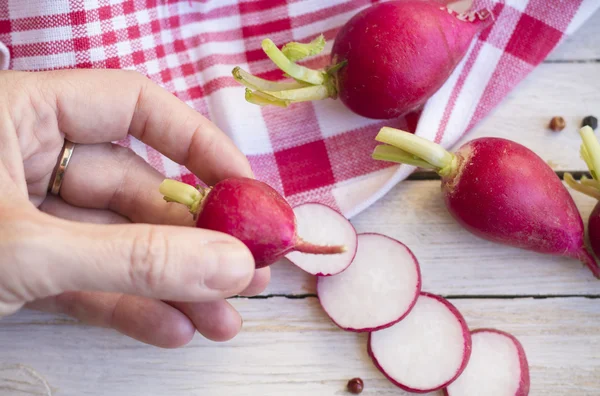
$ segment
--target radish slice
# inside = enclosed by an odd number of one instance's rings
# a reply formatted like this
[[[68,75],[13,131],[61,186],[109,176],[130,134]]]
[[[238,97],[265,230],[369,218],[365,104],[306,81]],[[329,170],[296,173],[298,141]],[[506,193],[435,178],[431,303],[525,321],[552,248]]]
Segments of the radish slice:
[[[358,234],[358,246],[356,254],[350,266],[340,274],[328,277],[319,277],[317,281],[317,292],[321,306],[336,325],[345,330],[359,332],[371,331],[388,327],[399,321],[409,313],[416,301],[421,289],[421,276],[418,261],[409,249],[403,243],[383,235],[374,233]]]
[[[446,396],[477,396],[481,395],[492,396],[528,396],[530,383],[528,363],[525,352],[520,342],[513,335],[494,329],[479,329],[471,332],[472,340],[472,355],[466,368],[459,378],[444,390]]]
[[[357,234],[352,224],[341,214],[329,207],[318,203],[304,203],[293,208],[297,221],[297,234],[304,241],[320,245],[346,246],[346,252],[333,255],[317,255],[295,251],[285,255],[291,262],[303,270],[313,275],[328,276],[340,273],[349,267],[356,253],[357,247]]]
[[[441,389],[454,381],[463,371],[468,363],[471,352],[471,337],[467,324],[459,311],[448,301],[442,297],[422,292],[410,314],[400,322],[386,329],[369,333],[368,352],[377,368],[394,384],[408,392],[425,393]]]

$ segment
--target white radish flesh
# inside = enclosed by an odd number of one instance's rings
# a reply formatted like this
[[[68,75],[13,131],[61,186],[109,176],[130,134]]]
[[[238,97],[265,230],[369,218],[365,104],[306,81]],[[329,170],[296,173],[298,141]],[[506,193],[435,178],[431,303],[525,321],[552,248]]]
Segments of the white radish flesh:
[[[515,337],[505,332],[493,329],[479,329],[471,332],[472,342],[472,355],[466,368],[457,380],[445,389],[445,395],[450,396],[524,396],[528,395],[530,382],[528,362],[523,347]]]
[[[320,304],[334,323],[344,330],[360,332],[371,331],[387,327],[399,321],[409,313],[418,298],[421,288],[421,277],[419,265],[416,258],[406,246],[397,240],[380,234],[368,233],[358,235],[358,246],[356,254],[351,264],[345,271],[333,276],[317,278],[317,291]]]
[[[442,297],[423,292],[419,297],[413,309],[403,320],[386,329],[373,332],[369,335],[368,352],[377,368],[394,384],[408,392],[425,393],[441,389],[451,383],[461,374],[468,363],[471,351],[471,337],[467,324],[459,311],[449,302]]]
[[[357,234],[351,223],[341,214],[329,207],[318,203],[304,203],[293,208],[297,221],[297,233],[304,241],[320,245],[329,245],[336,246],[343,245],[347,248],[346,252],[332,255],[322,255],[303,253],[295,251],[286,255],[287,259],[303,270],[313,275],[326,276],[338,274],[345,270],[351,263],[355,255],[357,247]]]

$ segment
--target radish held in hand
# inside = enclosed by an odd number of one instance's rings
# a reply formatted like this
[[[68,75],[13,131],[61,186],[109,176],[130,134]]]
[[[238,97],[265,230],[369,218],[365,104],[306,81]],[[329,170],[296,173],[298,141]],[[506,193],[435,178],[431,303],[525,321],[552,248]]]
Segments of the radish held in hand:
[[[439,145],[410,133],[390,128],[383,127],[375,139],[386,144],[376,147],[372,157],[376,159],[404,163],[436,171],[441,176],[442,192],[446,206],[453,217],[470,232],[484,239],[542,253],[575,258],[585,263],[596,277],[600,277],[600,270],[593,257],[584,246],[584,229],[581,217],[569,192],[555,173],[540,157],[524,146],[509,140],[498,138],[479,138],[466,143],[454,153],[448,152]]]
[[[530,381],[529,368],[525,352],[520,342],[512,335],[496,329],[478,329],[471,332],[472,346],[471,356],[463,373],[451,384],[444,391],[445,396],[525,396],[529,395]]]
[[[444,84],[466,53],[474,37],[493,23],[493,16],[486,10],[461,15],[432,0],[402,0],[385,2],[370,6],[353,16],[338,32],[332,49],[330,65],[324,70],[314,70],[294,63],[304,57],[317,54],[325,47],[322,35],[309,43],[288,43],[280,50],[269,38],[262,41],[262,48],[271,60],[296,82],[286,83],[272,82],[253,76],[237,67],[232,71],[236,80],[247,87],[246,98],[249,102],[261,105],[276,105],[285,107],[292,103],[338,97],[350,110],[362,116],[377,119],[388,119],[400,116],[421,106]]]
[[[268,185],[255,179],[234,177],[223,180],[212,187],[199,190],[187,184],[166,178],[160,186],[160,191],[167,201],[186,205],[194,216],[197,227],[222,232],[238,238],[249,248],[255,260],[256,269],[272,264],[292,251],[297,251],[313,254],[338,254],[347,251],[346,246],[332,246],[312,244],[304,241],[296,232],[296,219],[293,211],[287,202],[278,192]]]
[[[328,276],[340,273],[347,269],[353,260],[357,250],[357,234],[351,223],[340,213],[325,205],[318,203],[304,203],[293,208],[297,222],[297,231],[306,242],[345,246],[347,250],[343,253],[335,255],[315,255],[294,251],[286,255],[287,259],[303,270],[313,275],[322,276]]]
[[[401,242],[380,234],[368,233],[358,235],[358,248],[354,259],[348,268],[337,275],[317,278],[317,294],[322,308],[337,326],[347,331],[364,332],[388,327],[399,321],[408,314],[414,305],[421,289],[421,277],[419,264],[412,252]]]
[[[571,174],[567,173],[564,176],[565,181],[570,187],[599,201],[594,208],[588,219],[588,236],[591,247],[596,256],[600,258],[600,183],[599,179],[600,167],[600,144],[597,139],[592,128],[587,126],[580,129],[580,134],[583,140],[581,148],[581,155],[588,167],[592,176],[591,180],[583,176],[580,182],[575,181]]]
[[[369,334],[368,351],[375,365],[392,383],[409,392],[424,393],[441,389],[454,381],[463,371],[467,365],[471,354],[471,335],[462,314],[446,299],[423,291],[410,313],[401,321],[386,329],[376,331]]]

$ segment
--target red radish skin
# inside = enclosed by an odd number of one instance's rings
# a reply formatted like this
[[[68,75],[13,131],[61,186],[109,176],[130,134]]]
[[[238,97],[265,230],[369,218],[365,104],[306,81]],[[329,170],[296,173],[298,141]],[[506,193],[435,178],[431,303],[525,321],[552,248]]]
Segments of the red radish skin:
[[[596,256],[596,257],[600,257],[600,202],[595,205],[593,210],[588,219],[588,233],[589,241],[591,248]]]
[[[196,220],[196,227],[222,232],[234,236],[247,246],[255,259],[255,268],[261,268],[271,265],[292,251],[297,251],[313,254],[339,254],[346,251],[346,246],[320,245],[305,242],[296,234],[296,220],[292,208],[280,194],[266,183],[251,178],[233,177],[224,180],[209,188],[199,190],[189,185],[173,180],[167,179],[160,185],[160,190],[167,201],[180,203],[189,207]]]
[[[457,379],[468,364],[471,354],[471,335],[465,320],[459,310],[447,300],[440,296],[426,292],[421,292],[416,304],[412,310],[403,320],[386,329],[369,333],[367,351],[377,369],[396,386],[406,391],[416,393],[427,393],[442,389]],[[453,355],[451,361],[445,359],[448,353]]]
[[[440,146],[410,133],[383,127],[376,139],[390,145],[374,149],[373,158],[422,165],[435,169],[441,176],[441,188],[445,204],[453,218],[466,229],[478,237],[495,242],[541,253],[573,258],[584,262],[596,277],[600,277],[599,267],[584,245],[584,228],[582,219],[571,195],[555,172],[534,152],[522,145],[510,140],[498,138],[481,138],[469,141],[452,154]]]
[[[235,79],[246,87],[246,99],[253,104],[287,107],[292,103],[330,98],[341,100],[348,109],[361,116],[374,119],[389,119],[398,117],[422,106],[448,79],[467,52],[475,36],[493,24],[494,16],[487,8],[478,12],[458,13],[433,0],[401,0],[378,3],[360,11],[347,21],[337,33],[330,57],[330,65],[323,70],[315,70],[296,64],[297,60],[319,53],[325,45],[322,35],[309,43],[287,43],[280,51],[270,39],[263,40],[262,47],[267,56],[286,74],[296,80],[292,83],[279,83],[257,78],[237,67],[232,72]]]
[[[358,234],[358,248],[354,259],[348,268],[337,275],[317,278],[317,293],[321,306],[332,321],[343,330],[354,332],[367,332],[387,328],[400,321],[409,314],[416,302],[421,290],[421,275],[418,261],[410,249],[400,242],[387,236],[375,233]]]
[[[317,255],[304,253],[296,251],[287,254],[286,258],[304,271],[317,276],[330,276],[343,272],[352,262],[356,254],[358,243],[356,230],[352,224],[339,212],[323,204],[310,202],[293,207],[297,222],[297,233],[302,236],[304,241],[312,243],[318,243],[336,246],[345,246],[347,250],[343,253],[335,255]]]
[[[444,396],[477,396],[481,395],[492,396],[528,396],[530,388],[530,377],[529,366],[524,348],[518,339],[514,336],[501,330],[486,328],[471,330],[472,346],[472,352],[469,362],[461,375],[454,382],[444,389]],[[502,360],[507,358],[511,360],[511,363]]]
[[[337,71],[338,98],[351,110],[364,117],[376,119],[386,119],[395,118],[420,107],[442,86],[465,55],[476,34],[491,25],[493,19],[489,13],[474,14],[474,21],[460,20],[458,14],[447,9],[434,1],[403,0],[379,3],[360,12],[350,19],[337,34],[332,50],[332,64],[347,60],[347,65]]]

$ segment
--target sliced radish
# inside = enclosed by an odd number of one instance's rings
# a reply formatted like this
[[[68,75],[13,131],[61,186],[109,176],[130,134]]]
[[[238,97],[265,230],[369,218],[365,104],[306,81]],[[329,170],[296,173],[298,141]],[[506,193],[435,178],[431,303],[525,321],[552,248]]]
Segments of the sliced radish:
[[[421,276],[418,261],[409,249],[403,243],[383,235],[374,233],[358,234],[358,248],[353,261],[347,269],[339,274],[328,277],[319,277],[317,283],[317,291],[320,304],[334,323],[344,330],[362,332],[385,328],[399,321],[410,312],[421,290]]]
[[[520,342],[512,335],[496,329],[479,329],[471,331],[472,341],[472,355],[466,368],[459,378],[444,390],[446,396],[524,396],[528,395],[530,383],[529,368],[525,352]]]
[[[318,255],[295,251],[285,256],[294,264],[310,274],[321,276],[328,276],[337,274],[347,269],[356,254],[357,246],[357,234],[352,224],[341,214],[328,206],[317,203],[304,203],[293,208],[297,221],[297,233],[304,241],[321,245],[346,246],[347,251],[341,254],[329,255]]]
[[[386,329],[369,333],[368,352],[375,365],[392,383],[409,392],[424,393],[441,389],[454,381],[463,371],[468,363],[471,351],[471,337],[467,324],[459,311],[446,299],[423,291],[410,313],[400,322]]]

